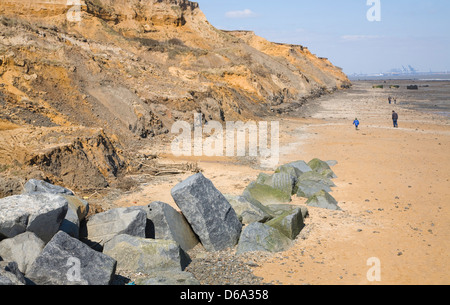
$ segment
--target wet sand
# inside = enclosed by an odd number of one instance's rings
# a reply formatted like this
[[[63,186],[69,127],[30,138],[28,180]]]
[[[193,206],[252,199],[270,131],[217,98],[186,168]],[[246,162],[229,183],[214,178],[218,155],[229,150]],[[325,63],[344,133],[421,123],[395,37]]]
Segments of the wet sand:
[[[298,160],[308,161],[313,158],[339,161],[333,168],[338,177],[334,181],[337,186],[332,193],[343,210],[339,212],[310,207],[306,225],[292,248],[285,252],[275,254],[254,268],[254,274],[263,278],[263,282],[283,285],[324,284],[338,285],[343,284],[450,284],[450,278],[450,121],[442,117],[417,111],[405,104],[389,105],[387,101],[387,90],[371,89],[368,84],[356,82],[352,89],[324,97],[315,102],[310,116],[287,119],[280,119],[280,164]],[[262,171],[245,163],[236,164],[223,158],[204,160],[197,158],[198,164],[206,177],[210,179],[222,193],[241,194],[244,189]],[[165,178],[156,184],[150,183],[134,193],[117,199],[115,206],[143,205],[155,200],[164,201],[176,207],[170,195],[170,189],[190,174],[182,176]],[[368,265],[369,258],[376,258],[380,264],[381,281],[369,281],[373,265]],[[392,128],[391,113],[395,109],[400,115],[399,128]],[[351,125],[356,116],[361,123],[358,131]],[[305,200],[294,196],[292,204],[304,204]]]

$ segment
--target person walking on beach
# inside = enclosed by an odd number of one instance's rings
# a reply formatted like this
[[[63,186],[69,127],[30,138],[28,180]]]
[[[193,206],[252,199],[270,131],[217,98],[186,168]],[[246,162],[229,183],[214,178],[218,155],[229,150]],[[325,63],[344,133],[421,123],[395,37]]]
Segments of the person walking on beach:
[[[388,98],[389,105],[390,104],[391,104],[392,99],[390,95]]]
[[[359,123],[359,121],[356,117],[354,121],[353,120],[353,125],[355,125],[356,130],[360,130],[358,129]]]
[[[398,115],[393,109],[392,113],[392,117],[394,128],[398,128]]]

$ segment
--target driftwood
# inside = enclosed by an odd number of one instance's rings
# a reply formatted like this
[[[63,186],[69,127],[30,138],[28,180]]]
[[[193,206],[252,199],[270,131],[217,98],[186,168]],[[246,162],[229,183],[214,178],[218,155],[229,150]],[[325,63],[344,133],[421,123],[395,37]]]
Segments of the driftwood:
[[[144,172],[151,175],[156,176],[175,175],[187,173],[189,172],[196,173],[201,171],[197,163],[188,162],[188,163],[167,164],[163,164],[158,162],[152,159],[151,162],[147,162],[145,163],[137,161],[137,166],[136,170]]]

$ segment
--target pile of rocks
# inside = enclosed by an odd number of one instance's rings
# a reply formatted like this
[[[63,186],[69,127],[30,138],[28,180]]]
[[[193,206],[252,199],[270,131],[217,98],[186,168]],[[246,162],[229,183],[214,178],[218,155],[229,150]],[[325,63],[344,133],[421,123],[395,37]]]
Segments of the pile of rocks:
[[[136,284],[197,284],[201,283],[186,268],[191,262],[188,252],[200,244],[207,251],[211,253],[234,248],[237,255],[255,251],[279,252],[288,248],[304,226],[304,219],[308,214],[307,207],[288,204],[292,195],[305,196],[318,189],[308,200],[310,205],[336,209],[338,205],[329,202],[330,177],[335,176],[329,166],[315,160],[307,164],[302,161],[290,163],[279,167],[273,175],[261,174],[256,181],[251,183],[241,196],[223,195],[202,173],[198,173],[177,184],[170,192],[181,213],[164,202],[153,202],[145,206],[117,208],[88,217],[89,203],[81,199],[68,189],[37,180],[31,180],[26,183],[22,194],[0,199],[0,284],[106,285],[113,284],[116,273],[122,271],[146,275]],[[324,206],[322,197],[328,200]]]
[[[337,177],[330,167],[338,163],[335,161],[325,161],[315,158],[307,163],[304,161],[296,161],[281,166],[276,169],[274,174],[270,175],[263,173],[259,174],[256,180],[248,185],[242,196],[247,200],[255,204],[260,203],[266,205],[270,205],[287,203],[291,201],[291,196],[296,194],[299,197],[303,197],[308,198],[307,205],[310,206],[324,208],[334,210],[340,210],[338,203],[329,193],[332,187],[336,186],[331,179]]]
[[[307,206],[323,208],[334,210],[340,210],[338,203],[329,193],[335,185],[331,179],[336,177],[330,166],[335,165],[335,161],[323,161],[316,158],[307,163],[301,160],[289,163],[278,167],[272,175],[264,173],[259,174],[256,181],[251,182],[240,196],[225,195],[237,213],[241,222],[244,226],[236,250],[237,255],[245,252],[260,251],[279,252],[288,249],[305,225],[304,220],[308,215]],[[308,198],[306,206],[302,206],[289,204],[295,194],[300,197]]]

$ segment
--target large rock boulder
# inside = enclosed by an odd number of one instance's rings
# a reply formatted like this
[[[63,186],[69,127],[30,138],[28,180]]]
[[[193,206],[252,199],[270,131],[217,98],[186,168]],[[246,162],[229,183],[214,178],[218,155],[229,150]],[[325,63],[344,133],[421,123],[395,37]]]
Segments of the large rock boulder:
[[[249,224],[253,222],[265,222],[271,219],[270,211],[264,206],[260,203],[255,201],[253,203],[249,201],[242,196],[237,195],[224,195],[235,211],[238,217],[242,224]]]
[[[26,275],[33,283],[40,285],[107,285],[111,283],[115,272],[117,262],[112,258],[102,253],[95,251],[82,242],[70,236],[66,232],[59,231],[45,247],[42,252],[37,258]]]
[[[298,177],[297,184],[297,188],[299,184],[300,184],[304,181],[312,181],[326,185],[330,187],[334,187],[336,186],[334,182],[329,178],[317,172],[313,171],[309,172],[307,172]]]
[[[74,194],[72,191],[66,188],[59,186],[57,186],[41,180],[31,179],[25,183],[23,192],[24,194],[41,193],[49,193],[54,194],[69,195],[73,196]]]
[[[302,180],[297,183],[296,188],[297,186],[297,191],[296,193],[298,197],[310,198],[312,196],[319,191],[323,190],[327,192],[331,192],[331,188],[328,184],[321,181],[307,180]]]
[[[309,167],[314,171],[326,177],[331,178],[335,178],[337,177],[330,167],[326,161],[323,161],[317,158],[314,158],[308,162]]]
[[[283,203],[287,203],[291,201],[291,195],[284,191],[280,189],[278,189],[266,184],[262,184],[255,181],[249,184],[246,188],[242,194],[243,197],[252,203],[256,203],[258,202],[264,205],[276,204]]]
[[[341,209],[338,205],[338,203],[335,198],[331,196],[328,192],[321,190],[309,198],[306,203],[307,205],[312,207],[316,207],[333,210],[341,210]]]
[[[122,234],[126,234],[145,238],[146,232],[147,215],[143,210],[131,208],[116,208],[108,211],[96,214],[88,218],[86,224],[81,233],[81,237],[86,240],[87,243],[92,243],[95,248],[100,250],[101,247],[115,236]],[[100,248],[96,246],[97,244]]]
[[[275,189],[279,190],[285,194],[286,194],[286,197],[291,196],[293,192],[295,184],[296,184],[297,178],[292,168],[286,168],[286,169],[279,172],[275,173],[265,180],[264,184],[268,185]]]
[[[88,213],[89,209],[89,203],[86,201],[74,195],[72,191],[66,188],[59,186],[57,186],[41,180],[30,179],[24,186],[23,194],[28,194],[47,193],[59,195],[63,196],[67,200],[68,204],[68,210],[64,219],[61,224],[59,229],[67,233],[73,237],[79,238],[80,222],[84,220]]]
[[[259,251],[280,252],[286,250],[291,246],[292,242],[288,237],[283,234],[278,230],[266,224],[255,222],[245,227],[242,231],[238,245],[236,251],[237,254],[248,252]]]
[[[175,241],[171,240],[160,240],[150,239],[121,234],[116,236],[105,244],[103,253],[112,257],[117,260],[117,266],[118,270],[125,270],[135,272],[150,273],[156,270],[172,270],[183,271],[189,261],[189,258]]]
[[[28,194],[16,195],[0,199],[0,238],[10,238],[26,231],[34,232],[37,236],[45,242],[48,242],[58,230],[68,210],[68,202],[63,196],[46,193],[37,193],[33,194]]]
[[[43,250],[45,243],[32,232],[24,232],[12,238],[6,239],[0,242],[0,256],[5,260],[9,261],[13,261],[17,263],[19,269],[22,273],[26,273],[28,269]]]
[[[242,226],[233,208],[220,191],[217,190],[211,181],[204,177],[202,173],[197,173],[178,184],[171,190],[171,194],[175,202],[182,212],[207,251],[219,251],[236,245],[242,228]]]
[[[163,202],[155,201],[146,206],[138,207],[133,207],[133,209],[140,209],[146,212],[147,217],[147,221],[146,238],[173,240],[176,241],[184,251],[188,251],[197,245],[199,241],[197,237],[183,215],[168,204]]]
[[[292,162],[282,165],[275,170],[275,172],[279,172],[287,169],[288,168],[292,168],[294,171],[297,177],[301,175],[306,172],[313,171],[305,161],[299,160],[300,161],[296,161]]]
[[[292,240],[294,240],[303,228],[305,225],[302,211],[301,207],[293,210],[284,212],[284,213],[266,223],[268,225],[278,230],[286,236]]]

